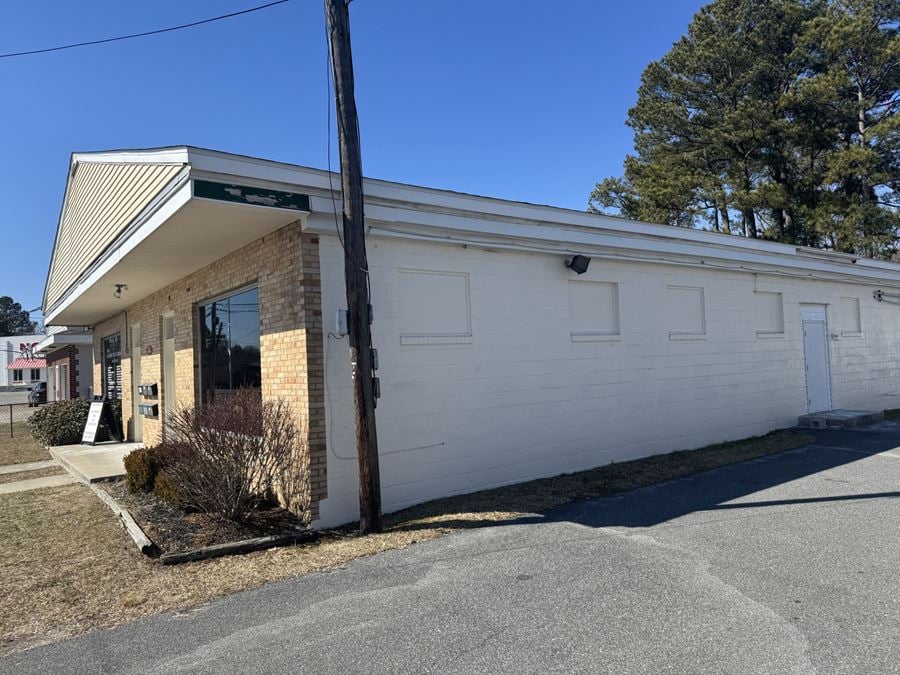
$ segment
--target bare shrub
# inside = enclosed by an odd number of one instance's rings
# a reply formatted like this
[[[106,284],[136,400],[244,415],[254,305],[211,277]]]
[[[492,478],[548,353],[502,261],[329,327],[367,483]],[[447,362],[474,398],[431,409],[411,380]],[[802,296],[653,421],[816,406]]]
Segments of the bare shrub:
[[[169,425],[170,433],[161,446],[163,466],[167,478],[178,492],[180,502],[185,508],[245,523],[262,504],[276,497],[289,501],[296,498],[284,492],[294,488],[298,459],[298,432],[290,406],[283,400],[262,400],[258,390],[246,388],[201,406],[181,408],[172,414]]]

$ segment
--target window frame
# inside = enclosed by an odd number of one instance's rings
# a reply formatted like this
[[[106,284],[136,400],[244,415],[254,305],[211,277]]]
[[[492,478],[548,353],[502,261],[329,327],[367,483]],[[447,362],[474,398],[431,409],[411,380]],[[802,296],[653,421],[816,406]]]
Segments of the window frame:
[[[425,275],[451,277],[463,279],[464,285],[464,293],[466,327],[464,331],[442,332],[404,331],[402,323],[402,307],[398,313],[398,323],[400,342],[401,346],[438,345],[465,345],[474,343],[472,315],[472,304],[470,272],[442,270],[406,268],[397,268],[396,273],[396,280],[398,287],[398,299],[400,294],[399,287],[403,275]]]
[[[622,336],[621,317],[620,284],[616,281],[607,281],[600,279],[569,279],[567,287],[567,301],[569,305],[569,311],[570,341],[574,343],[620,341]],[[572,330],[571,289],[575,284],[611,287],[611,308],[615,326],[613,331],[582,331]]]
[[[753,320],[755,321],[756,301],[758,295],[762,294],[778,296],[778,301],[780,306],[781,330],[777,331],[761,330],[755,329],[755,335],[757,339],[784,339],[786,323],[785,317],[784,294],[782,291],[775,291],[754,289],[752,298],[753,302],[752,313]]]
[[[261,356],[262,320],[262,296],[258,280],[206,298],[193,303],[193,320],[196,327],[195,334],[195,347],[196,397],[201,405],[212,400],[208,395],[204,383],[204,353],[203,344],[205,317],[203,309],[211,304],[216,303],[252,290],[257,290],[258,327],[260,342],[260,384],[258,388],[261,394],[262,388],[262,360]]]
[[[700,331],[692,331],[668,330],[668,339],[671,341],[705,341],[708,335],[707,331],[708,327],[706,314],[707,312],[706,308],[705,287],[676,284],[667,284],[665,287],[666,292],[671,290],[676,291],[689,291],[696,292],[699,297],[700,307]],[[668,299],[664,295],[664,300]]]
[[[838,303],[838,324],[840,327],[840,336],[847,338],[859,338],[863,336],[862,325],[862,304],[859,297],[855,296],[840,296]],[[855,306],[857,323],[857,330],[844,330],[843,325],[845,318],[844,314],[845,310],[844,303],[845,300],[850,300],[855,302]]]

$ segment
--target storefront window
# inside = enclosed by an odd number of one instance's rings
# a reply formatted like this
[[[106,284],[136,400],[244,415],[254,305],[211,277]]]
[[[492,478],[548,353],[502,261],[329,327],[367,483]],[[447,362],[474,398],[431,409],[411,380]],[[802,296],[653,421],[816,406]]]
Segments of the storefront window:
[[[200,388],[202,401],[211,401],[217,396],[226,395],[240,388],[260,388],[261,382],[259,297],[258,288],[251,288],[207,303],[199,307],[200,339]]]

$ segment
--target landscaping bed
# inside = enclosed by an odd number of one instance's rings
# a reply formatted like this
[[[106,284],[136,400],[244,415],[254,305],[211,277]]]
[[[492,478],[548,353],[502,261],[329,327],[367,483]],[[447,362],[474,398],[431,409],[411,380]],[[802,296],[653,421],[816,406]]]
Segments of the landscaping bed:
[[[129,490],[124,479],[102,484],[102,488],[129,512],[144,532],[164,554],[191,551],[202,548],[268,536],[295,535],[307,531],[302,522],[294,515],[282,508],[274,506],[256,511],[250,521],[243,523],[218,518],[202,513],[191,513],[171,506],[150,492],[134,491]]]

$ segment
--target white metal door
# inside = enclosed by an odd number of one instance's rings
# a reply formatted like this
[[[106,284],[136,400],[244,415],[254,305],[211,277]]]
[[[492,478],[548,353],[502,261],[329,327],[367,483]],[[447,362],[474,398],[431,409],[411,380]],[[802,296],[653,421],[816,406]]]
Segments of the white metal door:
[[[165,432],[169,422],[169,417],[175,409],[176,405],[175,370],[175,349],[174,316],[164,316],[162,324],[162,330],[163,338],[162,342],[163,380],[163,395],[162,399],[163,407],[163,428]]]
[[[802,309],[802,326],[806,377],[807,405],[808,412],[812,413],[830,410],[832,406],[828,346],[828,337],[825,307]]]
[[[143,417],[140,413],[139,406],[142,400],[138,390],[142,380],[141,363],[142,352],[141,345],[141,329],[139,324],[134,324],[131,329],[131,361],[132,383],[132,393],[133,409],[132,413],[133,425],[133,441],[138,442],[142,442],[142,431]]]

